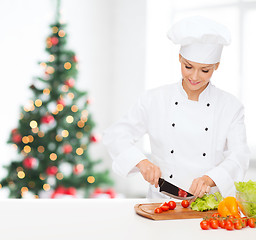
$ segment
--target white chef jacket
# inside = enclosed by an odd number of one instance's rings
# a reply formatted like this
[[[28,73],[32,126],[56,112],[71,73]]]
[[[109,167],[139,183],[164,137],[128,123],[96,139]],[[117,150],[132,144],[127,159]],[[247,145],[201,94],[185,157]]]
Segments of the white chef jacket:
[[[103,142],[107,147],[109,153],[113,160],[113,170],[118,174],[122,176],[127,176],[140,170],[136,166],[142,159],[148,159],[160,168],[164,179],[187,191],[191,185],[193,180],[204,175],[208,175],[215,183],[217,187],[211,189],[214,191],[220,191],[223,196],[231,196],[235,194],[235,190],[234,181],[242,181],[249,164],[250,151],[247,145],[244,121],[244,110],[242,105],[237,98],[230,94],[217,88],[210,83],[200,95],[198,101],[189,100],[187,95],[182,86],[182,80],[178,83],[167,85],[154,89],[146,91],[139,99],[137,103],[117,122],[108,128],[104,133],[103,138]],[[151,150],[151,158],[146,157],[144,153],[134,145],[144,134],[148,134],[150,140]],[[147,198],[166,198],[164,194],[160,193],[158,188],[150,185]]]

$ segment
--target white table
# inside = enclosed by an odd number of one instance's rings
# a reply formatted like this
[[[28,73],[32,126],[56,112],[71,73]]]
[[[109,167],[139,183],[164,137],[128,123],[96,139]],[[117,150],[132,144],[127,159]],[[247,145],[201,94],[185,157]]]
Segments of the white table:
[[[3,240],[39,240],[43,239],[52,240],[114,240],[138,239],[142,240],[155,239],[208,239],[206,240],[217,239],[256,239],[256,229],[247,228],[240,230],[228,231],[223,229],[203,231],[200,227],[200,223],[201,219],[177,220],[168,220],[156,221],[141,217],[134,212],[134,204],[148,202],[148,199],[79,199],[67,200],[63,199],[47,200],[43,199],[31,200],[7,199],[9,200],[0,200],[0,238]]]

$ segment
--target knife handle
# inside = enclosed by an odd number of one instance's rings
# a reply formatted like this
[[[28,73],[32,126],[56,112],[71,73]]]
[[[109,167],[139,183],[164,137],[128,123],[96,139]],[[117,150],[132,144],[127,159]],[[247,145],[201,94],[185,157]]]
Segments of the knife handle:
[[[161,178],[159,178],[158,183],[158,184],[160,188],[163,184],[165,180]]]

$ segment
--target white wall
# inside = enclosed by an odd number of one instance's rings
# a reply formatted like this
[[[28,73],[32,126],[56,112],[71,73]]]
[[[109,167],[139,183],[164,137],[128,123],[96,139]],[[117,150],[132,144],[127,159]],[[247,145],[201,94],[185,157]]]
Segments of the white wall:
[[[89,91],[90,95],[93,100],[90,110],[97,125],[94,131],[101,133],[108,126],[119,118],[144,89],[145,35],[146,0],[62,0],[63,19],[67,22],[68,44],[69,48],[75,51],[79,60],[79,72],[78,85],[81,89]],[[4,165],[16,156],[16,152],[6,142],[11,130],[17,126],[20,106],[26,104],[30,96],[29,87],[34,76],[38,76],[42,73],[37,61],[44,61],[48,56],[45,51],[45,40],[50,32],[49,24],[53,23],[55,11],[55,0],[1,0],[0,5],[0,24],[1,28],[0,49],[1,56],[0,61],[2,91],[0,95],[0,105],[1,109],[0,126],[1,136],[0,140],[1,160],[0,165]],[[146,184],[140,176],[127,179],[123,179],[113,173],[111,174],[116,181],[116,190],[129,197],[144,196],[147,189]],[[104,161],[103,166],[111,169],[111,161],[103,144],[99,143],[92,147],[91,153],[96,159],[100,158]],[[0,177],[4,176],[4,171],[0,168]]]

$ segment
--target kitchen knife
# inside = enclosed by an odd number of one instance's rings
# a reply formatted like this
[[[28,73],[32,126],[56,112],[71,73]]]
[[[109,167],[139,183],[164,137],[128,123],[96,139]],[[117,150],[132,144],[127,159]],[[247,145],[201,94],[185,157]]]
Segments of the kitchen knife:
[[[171,197],[182,200],[189,200],[194,198],[195,196],[184,190],[172,184],[161,178],[160,177],[158,183],[160,188],[160,192],[165,194]]]

